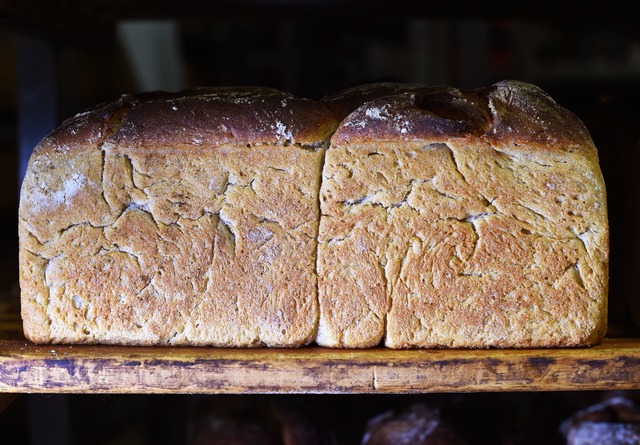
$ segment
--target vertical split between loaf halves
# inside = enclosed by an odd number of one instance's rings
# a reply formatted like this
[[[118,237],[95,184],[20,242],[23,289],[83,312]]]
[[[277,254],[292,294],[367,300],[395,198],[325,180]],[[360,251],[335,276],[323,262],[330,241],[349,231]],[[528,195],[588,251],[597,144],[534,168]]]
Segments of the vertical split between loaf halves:
[[[373,84],[352,88],[316,101],[267,88],[201,88],[181,92],[128,95],[68,119],[34,149],[21,190],[19,218],[21,304],[26,337],[37,343],[169,344],[238,347],[297,347],[314,343],[333,348],[365,348],[382,344],[392,348],[454,347],[458,348],[579,346],[597,344],[605,335],[607,324],[609,233],[605,186],[594,144],[584,123],[533,84],[505,81],[473,91],[413,84]]]

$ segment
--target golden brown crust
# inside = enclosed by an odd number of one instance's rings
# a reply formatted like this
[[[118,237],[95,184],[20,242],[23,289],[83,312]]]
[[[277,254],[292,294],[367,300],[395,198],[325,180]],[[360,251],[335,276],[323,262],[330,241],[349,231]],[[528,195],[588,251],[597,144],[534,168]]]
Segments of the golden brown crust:
[[[590,345],[599,342],[606,332],[609,246],[606,194],[596,149],[583,123],[534,85],[507,81],[473,91],[409,84],[375,84],[344,91],[319,103],[267,88],[201,88],[181,92],[126,95],[67,120],[35,148],[22,188],[19,213],[21,299],[26,336],[36,342],[259,346],[299,346],[313,342],[332,347],[369,347],[383,343],[390,347],[538,347]]]
[[[582,123],[536,87],[516,82],[503,82],[488,88],[471,92],[449,89],[404,93],[370,101],[349,115],[337,130],[326,153],[320,197],[321,209],[318,255],[318,273],[321,316],[317,341],[326,347],[371,347],[383,341],[388,347],[534,347],[591,345],[603,339],[607,325],[609,232],[605,189],[596,151]]]
[[[264,346],[301,346],[314,340],[318,317],[315,263],[320,169],[327,136],[337,123],[323,105],[267,89],[215,89],[192,90],[178,94],[161,93],[127,96],[68,120],[34,151],[22,189],[19,216],[21,282],[25,335],[34,342],[202,345],[249,347]],[[228,134],[206,130],[208,122],[227,122]]]

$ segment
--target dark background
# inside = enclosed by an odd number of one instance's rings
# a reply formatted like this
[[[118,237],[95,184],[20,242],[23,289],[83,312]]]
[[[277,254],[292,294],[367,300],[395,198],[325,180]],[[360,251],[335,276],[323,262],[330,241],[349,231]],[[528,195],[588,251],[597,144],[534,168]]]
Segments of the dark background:
[[[35,143],[64,119],[84,109],[126,93],[152,89],[178,90],[185,87],[216,85],[261,85],[279,88],[301,96],[317,98],[357,84],[380,81],[418,82],[472,88],[508,78],[534,82],[585,122],[597,145],[607,188],[611,231],[610,336],[638,336],[638,278],[640,270],[640,241],[637,227],[640,192],[637,169],[640,149],[640,33],[635,12],[612,4],[592,5],[588,2],[487,7],[476,2],[391,2],[263,0],[244,1],[62,1],[52,2],[0,0],[0,169],[0,303],[4,312],[19,310],[17,279],[17,210],[20,180],[26,158]],[[577,409],[611,396],[608,392],[561,393],[472,394],[387,396],[300,395],[294,396],[134,396],[48,395],[18,396],[0,415],[0,443],[191,443],[193,428],[213,409],[238,403],[255,418],[265,419],[264,406],[275,401],[305,405],[317,423],[339,431],[346,443],[357,443],[367,419],[379,412],[420,400],[440,406],[454,425],[477,443],[563,443],[558,424]],[[34,424],[48,420],[51,433],[38,434]],[[625,394],[634,399],[639,395],[633,391]]]

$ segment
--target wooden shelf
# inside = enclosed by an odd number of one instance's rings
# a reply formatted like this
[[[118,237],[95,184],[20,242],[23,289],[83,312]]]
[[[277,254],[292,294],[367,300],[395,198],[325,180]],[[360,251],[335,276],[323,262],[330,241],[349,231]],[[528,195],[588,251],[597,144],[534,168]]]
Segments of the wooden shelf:
[[[298,349],[232,349],[181,347],[59,346],[39,346],[26,341],[22,335],[20,320],[15,316],[5,316],[0,323],[0,393],[199,393],[203,394],[336,393],[406,393],[554,391],[640,389],[640,338],[607,339],[600,345],[588,348],[500,350],[391,350],[384,348],[361,350],[335,350],[316,346]]]

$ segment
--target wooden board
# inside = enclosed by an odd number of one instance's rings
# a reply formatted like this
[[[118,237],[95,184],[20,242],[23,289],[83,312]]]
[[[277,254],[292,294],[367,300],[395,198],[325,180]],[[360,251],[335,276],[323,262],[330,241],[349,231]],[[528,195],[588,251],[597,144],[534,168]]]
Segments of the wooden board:
[[[588,348],[501,350],[393,350],[382,348],[359,350],[338,350],[316,347],[296,349],[231,349],[183,347],[59,346],[39,346],[26,341],[22,335],[20,321],[15,316],[0,320],[0,392],[11,393],[200,393],[205,394],[278,393],[396,393],[601,390],[624,389],[640,389],[640,339],[607,339],[600,345]]]

